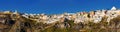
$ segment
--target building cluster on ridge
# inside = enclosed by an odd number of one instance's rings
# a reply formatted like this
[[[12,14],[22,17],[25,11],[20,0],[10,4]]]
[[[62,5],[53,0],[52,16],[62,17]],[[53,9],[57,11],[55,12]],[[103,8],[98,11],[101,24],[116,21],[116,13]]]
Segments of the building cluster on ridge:
[[[106,21],[108,22],[112,19],[120,15],[120,10],[115,8],[116,7],[112,7],[111,10],[102,10],[92,11],[88,13],[86,12],[70,13],[58,14],[59,15],[55,14],[57,15],[52,15],[38,14],[28,14],[26,13],[21,15],[24,17],[29,19],[34,20],[38,22],[41,22],[49,24],[52,23],[60,22],[64,22],[64,20],[68,19],[69,20],[73,20],[75,22],[73,23],[85,22],[89,22],[100,23],[98,22],[102,21],[103,17],[107,17],[107,20]],[[9,11],[5,11],[4,13],[9,13]],[[19,12],[14,12],[14,14],[17,14]]]

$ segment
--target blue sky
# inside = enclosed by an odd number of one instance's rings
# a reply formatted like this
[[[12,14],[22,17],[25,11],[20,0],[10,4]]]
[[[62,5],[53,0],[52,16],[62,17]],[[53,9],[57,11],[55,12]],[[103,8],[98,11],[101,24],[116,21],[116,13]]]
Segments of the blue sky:
[[[114,6],[118,8],[120,8],[120,0],[0,0],[0,11],[11,10],[11,11],[18,10],[18,12],[25,13],[34,13],[38,14],[39,13],[52,14],[60,14],[66,12],[72,13],[84,11],[88,12],[89,11],[93,10],[106,9],[111,9],[112,6]]]

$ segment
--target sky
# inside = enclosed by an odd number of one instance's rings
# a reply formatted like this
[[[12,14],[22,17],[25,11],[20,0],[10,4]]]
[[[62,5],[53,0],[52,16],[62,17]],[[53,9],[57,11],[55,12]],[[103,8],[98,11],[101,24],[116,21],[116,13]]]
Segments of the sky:
[[[16,10],[21,13],[27,13],[31,14],[29,13],[36,14],[44,13],[47,14],[60,14],[65,12],[72,13],[81,12],[85,11],[88,12],[94,10],[108,9],[109,9],[113,8],[111,7],[114,6],[119,9],[120,9],[120,0],[0,0],[0,11],[15,11]]]

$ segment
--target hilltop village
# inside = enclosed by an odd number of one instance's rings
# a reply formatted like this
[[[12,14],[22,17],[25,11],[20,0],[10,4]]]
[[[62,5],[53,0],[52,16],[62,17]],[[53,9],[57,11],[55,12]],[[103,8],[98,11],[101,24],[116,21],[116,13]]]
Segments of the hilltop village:
[[[111,21],[109,20],[112,19],[120,15],[120,10],[118,10],[114,7],[112,7],[111,10],[102,10],[92,11],[88,13],[86,12],[70,13],[66,13],[57,15],[52,15],[38,14],[28,14],[26,13],[22,15],[23,17],[34,20],[38,22],[41,22],[49,24],[51,23],[60,22],[64,22],[65,19],[72,20],[75,22],[73,23],[85,22],[92,21],[90,22],[99,23],[102,19],[103,17],[107,17],[107,22]]]
[[[116,7],[113,7],[109,10],[99,10],[87,12],[83,12],[71,13],[55,14],[51,15],[41,14],[34,14],[20,13],[16,11],[14,12],[8,11],[0,12],[0,32],[120,32],[120,10],[115,8]]]

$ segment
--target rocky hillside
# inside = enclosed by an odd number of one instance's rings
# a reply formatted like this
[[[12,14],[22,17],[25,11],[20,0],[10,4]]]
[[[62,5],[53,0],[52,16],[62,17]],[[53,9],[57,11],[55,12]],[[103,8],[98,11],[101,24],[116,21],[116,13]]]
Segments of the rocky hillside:
[[[34,20],[26,18],[22,16],[20,15],[22,14],[17,13],[19,14],[7,13],[0,13],[0,32],[120,32],[120,16],[118,16],[112,19],[110,19],[110,22],[105,22],[107,21],[107,17],[103,17],[102,19],[103,20],[98,23],[94,23],[90,21],[86,22],[73,23],[75,22],[72,20],[64,19],[63,22],[59,22],[48,24],[42,22],[38,22]]]

